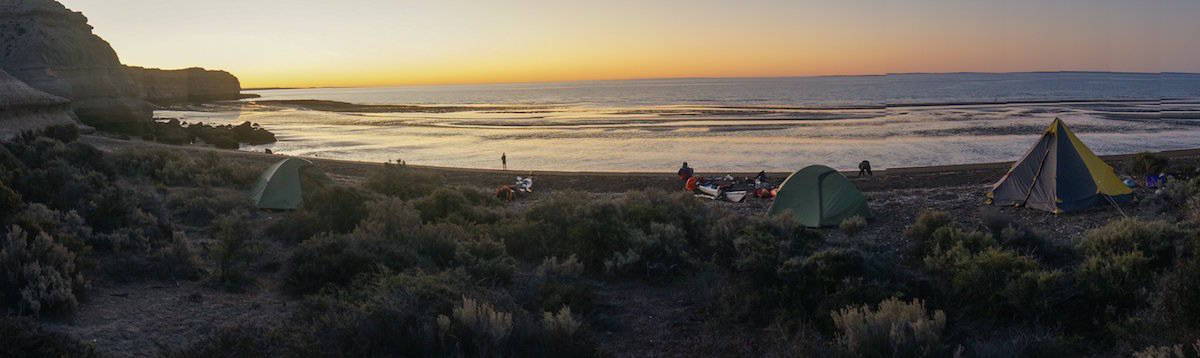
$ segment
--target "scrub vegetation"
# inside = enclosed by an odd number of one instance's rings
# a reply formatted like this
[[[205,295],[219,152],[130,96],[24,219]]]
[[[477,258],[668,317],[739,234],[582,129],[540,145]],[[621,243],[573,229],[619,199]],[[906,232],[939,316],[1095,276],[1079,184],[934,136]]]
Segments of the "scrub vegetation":
[[[723,341],[699,342],[717,351],[759,355],[938,356],[1123,355],[1194,350],[1200,334],[1200,266],[1200,180],[1176,182],[1148,201],[1160,202],[1163,214],[1152,220],[1135,218],[1114,221],[1070,238],[1024,226],[1001,213],[985,213],[982,220],[964,221],[947,212],[929,211],[882,239],[861,217],[836,229],[806,229],[790,218],[740,214],[681,193],[647,190],[610,195],[563,191],[541,194],[534,200],[505,203],[475,188],[445,186],[437,176],[411,172],[400,166],[382,166],[361,185],[341,184],[322,177],[305,178],[305,205],[298,211],[267,213],[251,209],[242,195],[264,168],[156,150],[106,153],[79,142],[64,128],[42,135],[27,135],[0,146],[0,241],[0,302],[9,317],[0,326],[0,348],[67,356],[95,355],[94,347],[40,326],[45,320],[73,315],[88,298],[92,284],[172,280],[198,282],[219,292],[276,292],[299,305],[289,315],[267,322],[230,325],[167,353],[173,356],[619,356],[605,332],[627,329],[613,295],[657,288],[690,289],[702,306],[692,312],[698,338],[724,334],[754,346]]]

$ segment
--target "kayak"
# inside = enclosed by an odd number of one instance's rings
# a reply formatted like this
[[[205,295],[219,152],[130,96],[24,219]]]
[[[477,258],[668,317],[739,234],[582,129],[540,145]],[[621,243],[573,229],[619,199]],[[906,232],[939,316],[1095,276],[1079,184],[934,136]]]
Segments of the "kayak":
[[[723,192],[719,189],[715,187],[705,186],[700,186],[696,188],[703,196],[715,200],[724,200],[737,203],[744,200],[748,193],[747,191],[735,191]]]

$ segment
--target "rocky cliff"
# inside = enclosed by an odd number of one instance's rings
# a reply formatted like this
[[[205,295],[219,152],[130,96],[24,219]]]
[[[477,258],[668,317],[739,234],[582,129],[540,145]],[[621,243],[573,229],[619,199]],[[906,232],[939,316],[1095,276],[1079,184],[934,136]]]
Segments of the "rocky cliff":
[[[75,113],[83,122],[102,129],[137,130],[147,125],[152,116],[152,105],[144,100],[141,90],[125,71],[113,49],[106,41],[95,35],[82,14],[69,10],[54,0],[0,0],[0,68],[32,87],[51,94],[70,99]]]
[[[194,68],[175,70],[150,69],[139,67],[127,67],[126,71],[130,76],[141,88],[147,100],[158,104],[185,102],[199,102],[217,100],[229,100],[243,98],[239,80],[229,72]]]
[[[0,95],[0,119],[0,139],[10,138],[24,131],[35,130],[54,125],[73,125],[77,124],[72,114],[69,101],[64,98],[48,94],[33,88],[0,70]]]

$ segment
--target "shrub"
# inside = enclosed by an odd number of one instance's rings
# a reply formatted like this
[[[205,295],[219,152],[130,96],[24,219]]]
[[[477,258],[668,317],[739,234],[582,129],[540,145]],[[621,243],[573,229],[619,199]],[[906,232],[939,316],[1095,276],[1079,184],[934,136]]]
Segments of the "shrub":
[[[1200,272],[1200,258],[1195,258],[1179,265],[1173,270],[1160,277],[1158,288],[1159,301],[1155,302],[1156,308],[1165,314],[1169,321],[1175,322],[1184,329],[1200,330],[1200,307],[1195,304],[1200,301]]]
[[[1156,154],[1148,152],[1141,152],[1134,156],[1129,167],[1130,172],[1136,175],[1155,175],[1165,171],[1169,163],[1166,157]]]
[[[86,282],[78,270],[75,255],[57,243],[48,235],[44,233],[31,237],[19,227],[13,225],[0,244],[0,266],[4,273],[0,278],[0,297],[5,306],[18,312],[36,315],[42,313],[70,313],[78,305],[77,296],[86,287]]]
[[[981,220],[985,228],[994,236],[999,236],[1003,230],[1009,227],[1016,227],[1012,218],[994,207],[987,207],[981,210]]]
[[[443,180],[440,176],[396,164],[386,163],[381,167],[371,172],[363,184],[364,187],[377,193],[402,199],[413,199],[422,197],[434,191],[442,184]]]
[[[86,344],[66,334],[47,330],[38,324],[35,320],[27,318],[7,317],[0,319],[0,356],[7,357],[100,357],[91,344]]]
[[[41,135],[58,140],[64,143],[69,143],[75,141],[80,135],[77,127],[72,124],[67,124],[61,125],[50,126],[43,129]]]
[[[321,233],[347,233],[354,229],[368,214],[367,205],[367,196],[363,193],[352,188],[335,185],[304,191],[303,205],[300,210],[283,216],[278,220],[270,224],[266,231],[268,236],[288,242],[301,242]]]
[[[867,225],[867,221],[861,216],[856,216],[858,215],[843,220],[839,227],[847,236],[855,236],[864,229],[865,229]]]
[[[936,231],[944,227],[948,227],[953,226],[953,221],[949,213],[942,211],[927,211],[921,213],[915,223],[905,230],[905,236],[913,240],[920,242],[926,242],[931,238]]]
[[[330,284],[349,284],[356,276],[370,271],[374,266],[373,255],[344,237],[327,234],[323,234],[305,241],[286,259],[283,285],[285,289],[294,293],[302,294],[313,293]]]
[[[568,306],[574,307],[584,313],[592,311],[595,307],[595,300],[594,285],[581,276],[584,272],[584,267],[572,256],[565,260],[560,260],[556,257],[548,258],[534,270],[534,276],[528,280],[533,289],[533,295],[526,300],[532,301],[530,309],[535,312],[540,311],[550,311]]]
[[[124,176],[139,176],[170,186],[188,186],[192,187],[215,186],[229,186],[245,188],[255,181],[264,168],[256,166],[247,166],[228,161],[215,153],[209,153],[194,155],[172,150],[158,149],[159,150],[130,149],[117,152],[110,156],[113,170]]]
[[[750,322],[757,325],[772,323],[787,325],[804,321],[817,323],[818,328],[831,327],[827,313],[839,307],[860,302],[876,302],[903,290],[909,279],[893,268],[896,260],[887,253],[866,253],[858,248],[835,247],[818,250],[825,242],[819,233],[796,226],[795,221],[785,217],[751,219],[733,239],[736,254],[729,280],[736,283],[722,290],[717,309],[735,319]]]
[[[454,308],[450,317],[443,315],[438,316],[437,320],[439,329],[439,334],[443,340],[453,339],[461,343],[470,343],[460,347],[469,355],[488,356],[489,352],[493,354],[505,344],[513,330],[513,314],[496,310],[491,304],[474,300],[464,296],[460,305]]]
[[[1086,323],[1097,326],[1120,319],[1145,303],[1148,293],[1146,289],[1153,281],[1152,260],[1139,251],[1126,252],[1128,253],[1102,256],[1090,256],[1081,263],[1075,272],[1076,291],[1078,295],[1076,304],[1069,305],[1071,309],[1082,310],[1078,317],[1087,317]]]
[[[1180,344],[1168,346],[1151,346],[1134,353],[1133,356],[1137,358],[1179,358],[1196,357],[1200,356],[1200,338],[1195,343],[1189,344]]]
[[[173,192],[168,197],[166,205],[175,219],[182,223],[195,226],[207,226],[222,214],[240,211],[249,211],[253,209],[243,192],[227,190],[215,190],[211,188],[200,188]]]
[[[214,221],[210,229],[211,234],[216,242],[212,250],[215,271],[212,279],[213,283],[227,290],[234,291],[241,291],[245,285],[252,283],[252,279],[246,272],[254,259],[258,256],[259,247],[255,242],[253,235],[244,218],[245,213],[235,212],[220,217]]]
[[[436,190],[417,201],[414,206],[421,214],[422,221],[429,222],[444,220],[461,223],[494,222],[499,216],[486,210],[481,206],[498,203],[494,197],[484,195],[472,189],[459,188],[455,189],[442,187]]]
[[[509,283],[516,270],[516,261],[506,253],[502,243],[489,238],[485,237],[471,240],[459,240],[456,259],[478,282]]]
[[[544,330],[550,335],[562,339],[571,339],[580,328],[582,324],[576,320],[572,314],[570,307],[564,306],[556,313],[544,312],[542,322]]]
[[[1092,256],[1102,256],[1121,255],[1134,251],[1138,251],[1146,258],[1150,260],[1153,267],[1159,269],[1170,266],[1174,261],[1178,253],[1177,245],[1184,238],[1185,234],[1173,225],[1162,221],[1145,222],[1134,219],[1124,219],[1111,222],[1099,228],[1088,231],[1080,244],[1085,254]]]
[[[493,230],[513,255],[528,261],[537,262],[547,257],[564,257],[575,255],[592,274],[640,275],[646,277],[677,274],[696,264],[695,258],[703,256],[709,246],[705,237],[709,230],[701,223],[703,219],[684,219],[691,215],[706,216],[705,212],[672,212],[673,208],[682,208],[692,205],[686,200],[656,192],[632,193],[623,198],[603,199],[587,193],[556,192],[547,199],[537,202],[524,213],[524,217],[497,223]]]
[[[1039,258],[1044,263],[1056,267],[1062,267],[1073,261],[1078,253],[1071,247],[1054,243],[1044,238],[1041,234],[1011,224],[1002,229],[996,237],[999,244],[1005,248],[1013,250],[1025,255]]]
[[[945,302],[958,302],[957,312],[969,317],[980,319],[1013,320],[1034,318],[1047,313],[1059,302],[1054,298],[1063,285],[1064,275],[1061,271],[1046,271],[1033,259],[1008,250],[992,247],[974,253],[961,244],[948,249],[940,250],[924,258],[925,266],[935,278]]]
[[[23,201],[20,195],[7,186],[3,181],[0,181],[0,219],[6,218],[10,215],[19,211],[24,205]]]
[[[879,303],[877,310],[866,305],[859,307],[848,307],[831,313],[834,323],[838,330],[838,341],[847,352],[855,356],[870,357],[922,356],[936,355],[940,348],[941,340],[947,317],[940,309],[930,315],[921,301],[915,300],[909,303],[892,298]]]

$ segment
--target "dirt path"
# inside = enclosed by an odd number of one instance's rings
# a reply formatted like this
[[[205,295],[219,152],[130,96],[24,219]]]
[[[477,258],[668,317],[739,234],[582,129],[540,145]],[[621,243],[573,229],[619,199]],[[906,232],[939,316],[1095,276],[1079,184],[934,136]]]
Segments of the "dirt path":
[[[71,321],[45,324],[48,329],[62,332],[94,345],[100,353],[106,356],[121,356],[145,357],[160,356],[169,351],[182,349],[222,327],[253,323],[276,323],[280,318],[288,316],[296,304],[280,294],[264,290],[248,293],[228,293],[212,289],[193,282],[173,283],[138,283],[95,287],[89,291],[89,299],[82,303]]]

